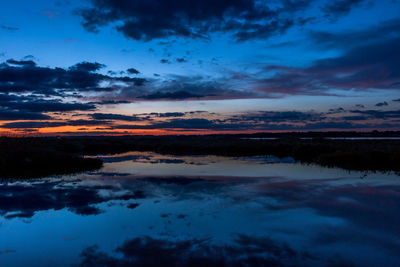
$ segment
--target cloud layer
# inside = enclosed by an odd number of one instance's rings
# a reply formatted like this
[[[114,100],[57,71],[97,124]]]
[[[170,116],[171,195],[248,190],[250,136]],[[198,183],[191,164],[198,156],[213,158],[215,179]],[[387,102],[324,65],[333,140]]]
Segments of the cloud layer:
[[[266,1],[244,0],[224,0],[216,2],[210,0],[182,1],[184,0],[165,1],[159,0],[148,2],[137,0],[132,1],[100,0],[91,0],[92,7],[78,10],[77,13],[83,18],[82,25],[91,32],[98,32],[100,27],[110,24],[117,24],[116,29],[130,39],[149,41],[153,39],[174,36],[197,38],[209,38],[210,33],[221,32],[230,33],[238,42],[252,39],[265,38],[284,32],[294,25],[304,23],[305,19],[295,15],[300,11],[308,7],[312,1],[295,1],[289,0],[279,1],[278,5]]]

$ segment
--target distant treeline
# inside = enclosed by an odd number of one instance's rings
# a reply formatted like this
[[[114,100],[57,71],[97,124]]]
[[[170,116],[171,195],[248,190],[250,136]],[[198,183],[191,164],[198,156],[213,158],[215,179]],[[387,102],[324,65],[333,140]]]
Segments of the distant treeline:
[[[307,132],[289,132],[269,133],[271,132],[265,133],[259,133],[251,134],[235,135],[237,136],[255,138],[269,137],[270,138],[284,138],[288,137],[309,138],[319,138],[342,137],[366,137],[364,138],[371,137],[400,137],[400,131],[381,131],[376,130],[368,132],[344,131],[336,131],[314,132],[315,131]]]
[[[266,137],[257,135],[221,135],[199,136],[131,136],[109,137],[46,137],[24,138],[0,138],[0,178],[19,178],[38,177],[56,174],[64,174],[99,169],[102,165],[102,160],[94,158],[84,158],[84,155],[91,155],[112,154],[133,151],[151,151],[163,154],[186,155],[250,156],[257,155],[272,155],[280,157],[291,157],[303,163],[312,163],[330,167],[338,167],[350,170],[373,171],[391,171],[400,172],[400,140],[329,140],[316,135],[311,139],[299,139],[306,136],[299,136],[293,133],[282,135],[276,140],[247,139],[243,137]]]

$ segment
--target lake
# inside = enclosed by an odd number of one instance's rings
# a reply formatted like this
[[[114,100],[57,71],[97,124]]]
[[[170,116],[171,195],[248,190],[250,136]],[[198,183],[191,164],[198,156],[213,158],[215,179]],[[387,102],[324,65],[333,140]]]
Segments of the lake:
[[[185,266],[241,265],[268,266],[274,265],[293,266],[400,266],[400,177],[392,173],[376,173],[350,172],[339,169],[300,164],[291,158],[260,157],[174,156],[164,155],[148,152],[132,152],[101,157],[105,163],[100,171],[67,176],[28,180],[3,181],[0,187],[0,266],[125,266],[172,265]]]

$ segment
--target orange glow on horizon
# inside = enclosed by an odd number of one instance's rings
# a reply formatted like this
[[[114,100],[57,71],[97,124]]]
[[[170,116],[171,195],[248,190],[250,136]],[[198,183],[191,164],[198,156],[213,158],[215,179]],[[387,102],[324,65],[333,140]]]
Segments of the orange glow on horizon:
[[[54,127],[32,128],[25,129],[21,128],[16,129],[10,128],[0,128],[0,136],[20,137],[51,136],[111,136],[134,135],[151,135],[155,136],[170,135],[202,135],[225,134],[244,134],[267,133],[305,132],[310,132],[310,130],[303,129],[295,130],[259,130],[254,129],[242,130],[220,130],[198,129],[183,129],[179,128],[153,129],[113,129],[106,125],[98,125],[94,126],[62,126]],[[328,129],[319,129],[314,131],[324,132],[333,131],[356,131],[368,132],[372,129],[365,129],[361,128],[357,129],[335,129],[332,128]],[[3,124],[15,122],[26,122],[24,121],[3,121]],[[377,129],[375,130],[384,131],[388,129]],[[396,131],[400,129],[392,129]]]

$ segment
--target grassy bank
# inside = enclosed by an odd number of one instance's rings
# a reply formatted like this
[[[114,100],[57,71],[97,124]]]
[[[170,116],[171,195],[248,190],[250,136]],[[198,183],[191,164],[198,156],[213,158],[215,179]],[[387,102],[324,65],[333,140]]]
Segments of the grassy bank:
[[[218,135],[216,136],[165,136],[161,137],[147,136],[125,137],[74,137],[54,138],[50,137],[36,138],[0,138],[0,177],[4,178],[11,177],[37,177],[55,174],[64,174],[97,169],[103,165],[99,159],[85,159],[83,155],[111,154],[132,151],[154,151],[162,154],[191,155],[247,156],[260,155],[274,155],[280,157],[291,157],[304,163],[313,163],[329,167],[337,167],[349,170],[374,171],[393,171],[400,172],[400,140],[330,140],[319,138],[304,140],[292,137],[287,137],[276,140],[255,140],[243,139],[242,136]]]

